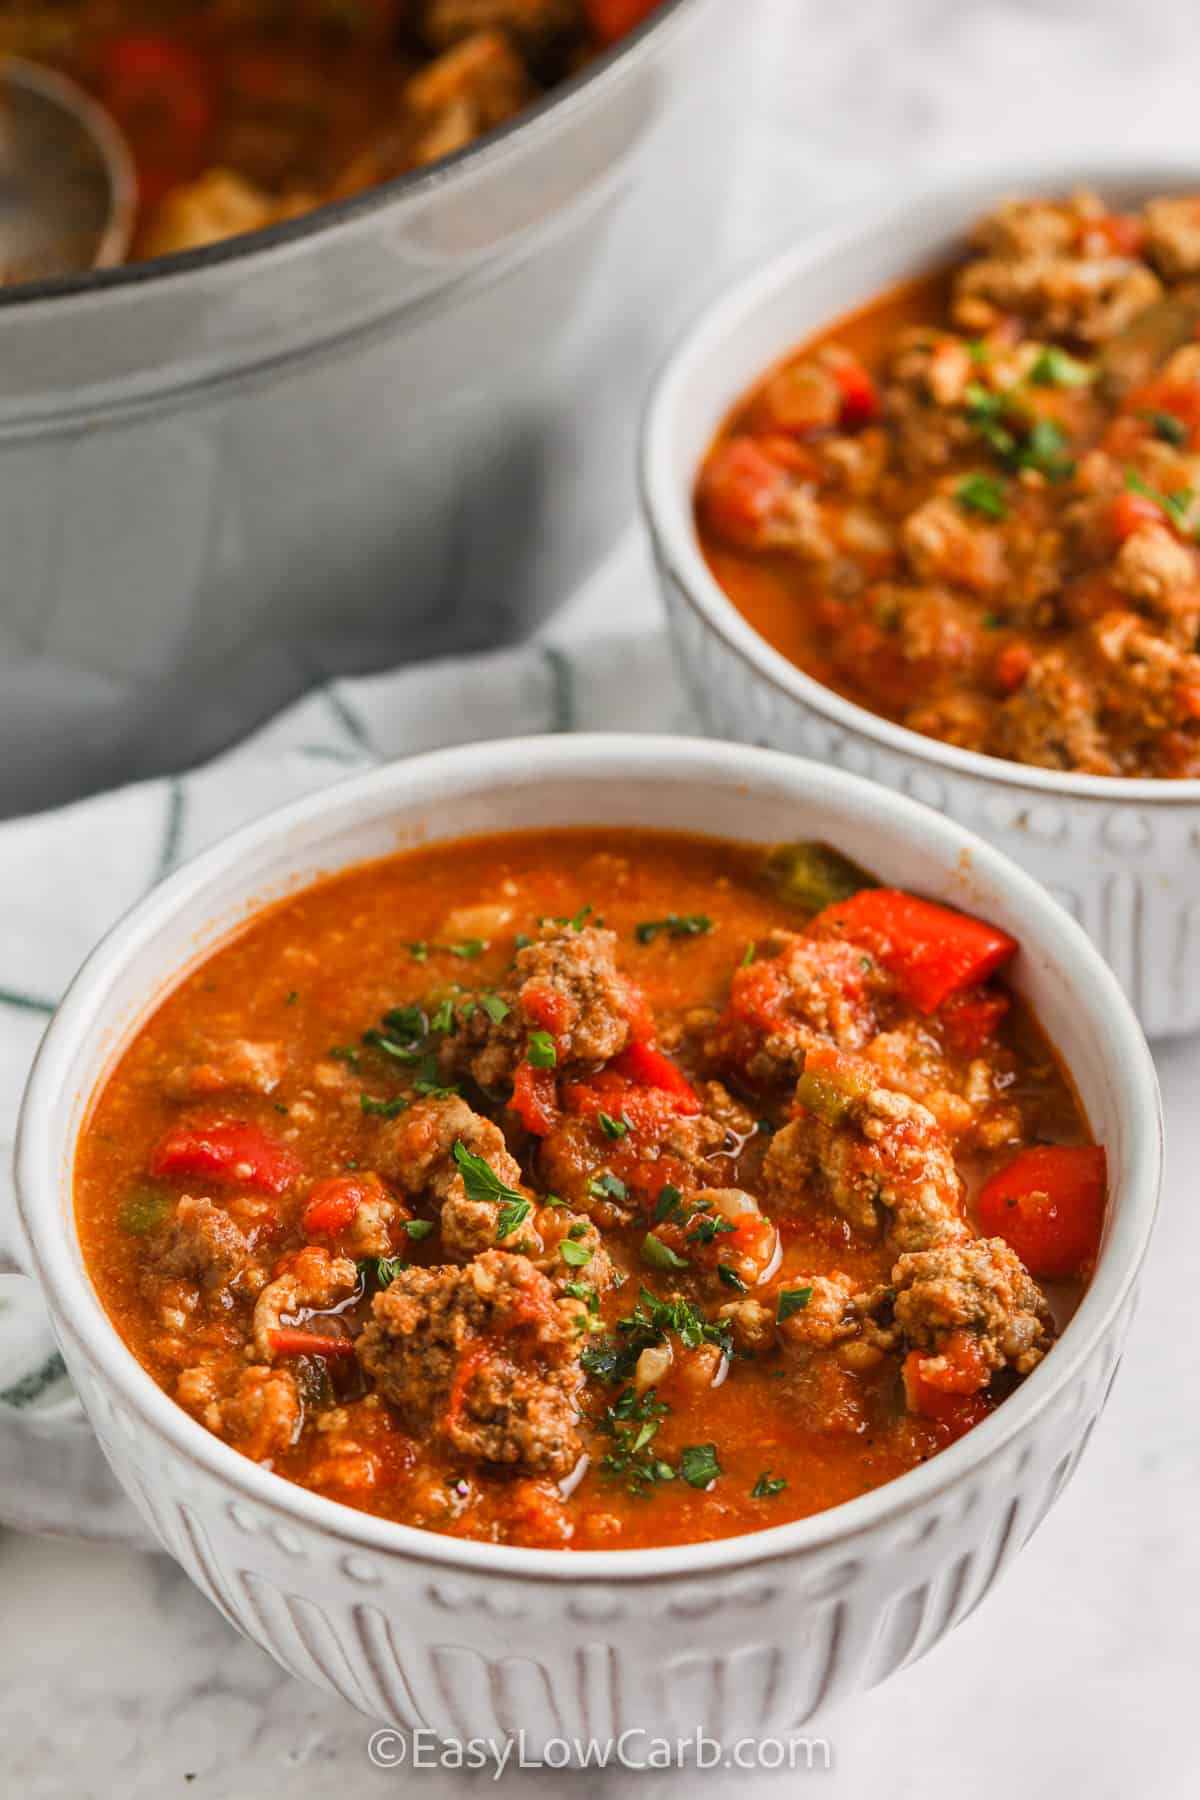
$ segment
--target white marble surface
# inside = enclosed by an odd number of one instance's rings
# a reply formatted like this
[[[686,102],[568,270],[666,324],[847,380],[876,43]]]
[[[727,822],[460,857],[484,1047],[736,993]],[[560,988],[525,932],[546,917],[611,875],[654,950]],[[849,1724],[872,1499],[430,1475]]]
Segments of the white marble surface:
[[[1200,1665],[1200,1434],[1195,1402],[1200,1373],[1189,1273],[1200,1266],[1200,1221],[1188,1174],[1200,1157],[1200,1041],[1161,1054],[1170,1141],[1167,1194],[1132,1342],[1110,1406],[1075,1481],[1003,1585],[951,1639],[915,1668],[825,1723],[834,1761],[830,1774],[736,1777],[764,1798],[805,1787],[854,1800],[885,1793],[939,1800],[1137,1795],[1169,1800],[1200,1792],[1193,1674]],[[854,7],[813,0],[760,0],[770,36],[760,105],[771,127],[744,146],[758,182],[740,212],[739,255],[866,194],[990,158],[1122,146],[1129,151],[1193,148],[1200,28],[1191,0],[957,0],[862,0]],[[368,1725],[340,1704],[299,1686],[231,1631],[168,1560],[0,1533],[0,1793],[30,1799],[196,1795],[208,1800],[286,1800],[335,1790],[350,1800],[415,1784],[432,1799],[487,1788],[488,1777],[375,1771],[367,1758]],[[691,1793],[696,1776],[578,1776],[575,1792],[654,1799]],[[723,1799],[734,1783],[721,1773],[703,1777],[704,1791]],[[508,1774],[503,1789],[515,1789],[545,1777]]]

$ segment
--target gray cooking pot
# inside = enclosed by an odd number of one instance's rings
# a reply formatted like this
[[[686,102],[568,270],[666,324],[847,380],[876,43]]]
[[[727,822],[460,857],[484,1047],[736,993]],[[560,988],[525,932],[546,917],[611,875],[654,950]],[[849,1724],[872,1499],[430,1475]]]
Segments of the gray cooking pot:
[[[688,278],[712,252],[718,196],[708,190],[720,112],[698,113],[748,15],[725,0],[669,0],[644,28],[505,130],[433,168],[283,226],[161,261],[0,294],[0,814],[42,806],[137,775],[182,766],[218,749],[321,677],[509,639],[534,626],[609,541],[631,501],[632,432],[643,379]]]

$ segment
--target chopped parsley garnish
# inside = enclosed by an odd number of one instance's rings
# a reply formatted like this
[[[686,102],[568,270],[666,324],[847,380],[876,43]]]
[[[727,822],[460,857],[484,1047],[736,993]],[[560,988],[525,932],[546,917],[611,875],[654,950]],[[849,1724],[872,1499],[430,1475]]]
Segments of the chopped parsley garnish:
[[[496,1242],[500,1242],[513,1235],[527,1220],[532,1210],[532,1202],[523,1196],[504,1202],[500,1208],[497,1220],[496,1233]]]
[[[759,1133],[766,1136],[773,1136],[778,1128],[770,1119],[765,1118],[761,1118],[756,1121],[755,1130]]]
[[[649,1266],[662,1271],[685,1269],[689,1266],[686,1258],[681,1256],[652,1232],[646,1234],[641,1247],[641,1258]]]
[[[626,1183],[606,1170],[602,1175],[590,1179],[588,1183],[588,1193],[595,1198],[609,1198],[623,1202],[627,1196]]]
[[[134,1188],[126,1197],[120,1209],[119,1222],[121,1229],[133,1235],[145,1235],[164,1222],[171,1210],[173,1198],[167,1193],[149,1186],[140,1186]]]
[[[754,941],[747,942],[739,966],[743,968],[750,966],[754,960],[756,952],[756,945]]]
[[[289,1006],[295,1005],[298,1001],[299,995],[297,990],[290,990],[287,995],[285,1003]]]
[[[739,1292],[747,1292],[747,1285],[731,1266],[723,1263],[718,1263],[717,1272],[719,1279],[726,1285]]]
[[[1178,448],[1184,446],[1188,442],[1189,432],[1187,425],[1178,417],[1170,412],[1156,409],[1144,409],[1137,415],[1150,425],[1155,438]]]
[[[812,1297],[813,1291],[812,1284],[798,1289],[781,1289],[778,1295],[776,1319],[780,1324],[807,1307]]]
[[[450,954],[463,960],[474,960],[481,956],[487,948],[487,942],[482,939],[470,939],[457,944],[453,944],[446,946]]]
[[[1188,513],[1194,498],[1193,492],[1189,487],[1168,492],[1157,490],[1145,481],[1136,470],[1130,468],[1125,471],[1125,489],[1140,494],[1154,502],[1179,529],[1186,529]]]
[[[421,1043],[413,1042],[402,1042],[381,1031],[373,1029],[364,1033],[364,1042],[393,1060],[408,1065],[419,1063],[423,1058],[425,1053]],[[357,1052],[354,1052],[353,1066],[358,1067]]]
[[[616,1119],[601,1109],[597,1115],[603,1132],[608,1138],[618,1140],[625,1138],[631,1126],[626,1118]]]
[[[997,520],[1004,520],[1008,513],[1005,485],[997,479],[978,470],[962,478],[955,487],[955,498],[964,509]]]
[[[478,999],[478,1004],[493,1023],[500,1023],[508,1016],[511,1011],[509,1004],[495,994],[479,994]]]
[[[357,1068],[359,1063],[359,1051],[355,1046],[339,1045],[331,1048],[328,1055],[333,1059],[346,1062],[353,1068]]]
[[[706,914],[684,915],[671,914],[662,919],[639,923],[634,930],[638,944],[648,945],[661,933],[666,933],[670,938],[682,939],[706,934],[712,930],[713,922]]]
[[[584,921],[595,911],[592,903],[586,903],[571,917],[558,921],[568,928],[577,932],[583,929]]]
[[[732,1326],[728,1320],[709,1321],[691,1302],[678,1297],[668,1301],[658,1299],[642,1284],[638,1303],[630,1314],[616,1322],[616,1335],[608,1337],[583,1352],[581,1359],[585,1372],[592,1378],[609,1383],[628,1380],[633,1376],[639,1356],[644,1349],[661,1345],[672,1332],[686,1349],[696,1349],[705,1343],[717,1345],[726,1358],[731,1354]]]
[[[732,1222],[709,1213],[709,1202],[696,1202],[686,1216],[688,1244],[696,1243],[702,1246],[711,1245],[717,1236],[733,1234],[737,1228]]]
[[[498,1202],[519,1203],[528,1208],[530,1203],[520,1192],[504,1183],[484,1159],[471,1151],[459,1139],[453,1145],[454,1159],[463,1177],[464,1185],[468,1198],[478,1202]]]
[[[285,1104],[281,1102],[274,1102],[274,1109],[278,1114],[287,1115],[289,1112],[289,1107]]]
[[[1028,379],[1036,385],[1072,388],[1086,385],[1094,379],[1097,372],[1094,367],[1077,359],[1055,345],[1047,345],[1042,348],[1030,369]]]
[[[390,1009],[383,1016],[381,1021],[388,1032],[401,1039],[416,1039],[425,1037],[429,1029],[429,1021],[424,1011],[420,1006],[413,1004]]]
[[[441,1001],[431,1016],[429,1022],[430,1031],[444,1034],[452,1034],[456,1024],[453,1001],[447,997]]]
[[[680,1473],[685,1481],[695,1489],[709,1489],[722,1472],[717,1457],[716,1447],[713,1442],[685,1447],[680,1454]]]
[[[568,1237],[559,1243],[559,1252],[563,1260],[571,1267],[582,1268],[591,1260],[592,1250],[587,1246]]]
[[[601,1458],[599,1466],[606,1474],[621,1479],[632,1494],[647,1495],[656,1484],[676,1479],[676,1470],[667,1462],[656,1455],[651,1447],[662,1418],[670,1409],[657,1399],[652,1388],[639,1398],[633,1388],[626,1388],[595,1424],[596,1430],[613,1439],[613,1448]]]
[[[681,1194],[679,1189],[669,1184],[665,1184],[659,1193],[654,1212],[654,1223],[661,1223],[674,1215],[681,1207]]]
[[[408,1265],[404,1260],[398,1257],[360,1260],[356,1265],[361,1289],[365,1289],[373,1283],[381,1290],[386,1289]]]
[[[392,1119],[398,1116],[409,1104],[408,1097],[401,1095],[388,1100],[377,1100],[365,1092],[360,1092],[360,1107],[363,1114]]]
[[[539,1069],[554,1068],[557,1064],[557,1049],[553,1036],[546,1030],[538,1030],[529,1033],[527,1057],[530,1066]]]
[[[435,1228],[434,1223],[429,1220],[418,1218],[413,1218],[403,1222],[402,1227],[410,1239],[414,1241],[420,1241],[431,1235]]]
[[[416,962],[423,964],[427,962],[429,953],[428,946],[425,942],[415,942],[408,945],[409,953]]]
[[[751,1497],[757,1499],[771,1497],[783,1491],[788,1486],[785,1478],[771,1475],[770,1471],[763,1471],[758,1476],[751,1490]]]
[[[525,933],[516,933],[514,939],[514,949],[519,951],[530,946],[533,941],[531,937]]]
[[[1068,454],[1069,440],[1063,428],[1053,419],[1043,417],[1037,419],[1031,427],[1024,445],[1018,453],[1019,466],[1037,471],[1052,481],[1066,479],[1073,473],[1074,463]]]

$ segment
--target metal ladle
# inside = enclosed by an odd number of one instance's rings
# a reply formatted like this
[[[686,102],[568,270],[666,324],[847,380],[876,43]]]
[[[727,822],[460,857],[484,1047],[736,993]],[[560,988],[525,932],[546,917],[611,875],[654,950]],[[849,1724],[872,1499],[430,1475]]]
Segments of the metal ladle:
[[[120,130],[105,110],[64,75],[16,58],[0,60],[0,285],[40,280],[120,264],[129,249],[137,185],[131,155]]]

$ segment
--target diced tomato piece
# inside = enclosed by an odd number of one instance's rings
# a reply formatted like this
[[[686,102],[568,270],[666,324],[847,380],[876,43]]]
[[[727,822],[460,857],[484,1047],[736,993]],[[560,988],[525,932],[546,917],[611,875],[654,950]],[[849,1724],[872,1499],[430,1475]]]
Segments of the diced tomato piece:
[[[657,1023],[649,1003],[639,987],[627,981],[623,1011],[630,1028],[632,1039],[650,1046],[656,1041]]]
[[[604,44],[613,44],[636,28],[655,10],[659,0],[584,0],[588,23],[594,35]]]
[[[848,354],[835,360],[831,365],[831,371],[842,393],[842,399],[839,423],[844,429],[854,429],[873,422],[879,418],[881,410],[880,397],[874,380],[863,364],[856,358]]]
[[[1116,213],[1111,213],[1097,220],[1088,220],[1083,228],[1087,233],[1097,232],[1106,239],[1114,254],[1131,257],[1139,254],[1146,242],[1146,228],[1144,222],[1136,215]]]
[[[930,1374],[942,1374],[929,1368],[933,1358],[913,1350],[905,1359],[902,1370],[906,1401],[910,1411],[946,1427],[955,1438],[963,1435],[987,1417],[993,1408],[978,1384],[967,1392],[929,1379]],[[962,1380],[972,1379],[969,1368],[964,1367]],[[952,1381],[957,1378],[952,1368],[944,1372]]]
[[[332,1358],[342,1358],[354,1355],[354,1341],[348,1337],[325,1337],[297,1328],[275,1328],[268,1333],[268,1341],[274,1356],[285,1356],[313,1355]]]
[[[627,1123],[632,1137],[656,1141],[681,1111],[678,1096],[659,1088],[639,1086],[611,1069],[602,1070],[584,1081],[565,1084],[562,1091],[563,1106],[571,1115],[594,1121],[602,1110],[613,1120]]]
[[[1105,1151],[1101,1146],[1036,1146],[1021,1152],[1010,1165],[993,1176],[982,1189],[975,1208],[982,1231],[1005,1239],[1035,1278],[1060,1279],[1084,1276],[1091,1270],[1098,1252],[1103,1226],[1107,1180]]]
[[[764,447],[764,440],[740,435],[719,443],[711,452],[701,472],[697,492],[699,504],[711,528],[732,543],[754,548],[790,490],[792,477]]]
[[[1032,647],[1024,641],[1018,640],[1005,645],[998,653],[993,664],[993,678],[998,689],[1004,695],[1012,694],[1023,686],[1031,671],[1035,660]]]
[[[684,1075],[670,1059],[646,1043],[634,1042],[608,1065],[615,1073],[625,1076],[636,1085],[660,1090],[672,1096],[680,1113],[693,1114],[700,1112],[700,1101]]]
[[[128,136],[138,169],[139,194],[143,205],[155,205],[175,183],[201,172],[217,117],[211,69],[200,52],[164,33],[148,31],[120,36],[105,47],[97,77],[100,96]]]
[[[565,996],[548,982],[544,983],[535,980],[525,983],[520,995],[521,1013],[535,1028],[547,1031],[556,1038],[564,1032],[570,1022],[570,1005]]]
[[[1177,683],[1173,694],[1177,720],[1186,721],[1200,719],[1200,681],[1193,679]]]
[[[214,1183],[246,1186],[277,1195],[286,1191],[302,1170],[298,1158],[255,1125],[226,1119],[205,1126],[183,1123],[170,1128],[158,1144],[150,1160],[149,1172],[156,1177],[197,1176]]]
[[[1109,512],[1109,525],[1117,542],[1122,542],[1146,524],[1163,525],[1167,523],[1166,515],[1156,501],[1149,496],[1127,489],[1120,492],[1112,500]]]
[[[1015,939],[985,922],[897,890],[865,889],[815,916],[808,929],[815,935],[846,938],[868,950],[884,968],[894,975],[909,1001],[923,1012],[934,1012],[959,990],[982,982],[1014,955],[1018,947]]]
[[[1009,1009],[1009,998],[1004,992],[983,989],[963,991],[952,997],[940,1011],[939,1015],[949,1047],[967,1057],[977,1056],[986,1044],[993,1039],[999,1026]]]
[[[334,1176],[318,1182],[313,1188],[303,1215],[303,1228],[306,1234],[336,1234],[347,1230],[353,1222],[360,1206],[370,1199],[377,1198],[382,1191],[381,1185],[375,1176]]]
[[[558,1119],[557,1082],[554,1069],[537,1069],[527,1062],[521,1062],[515,1074],[511,1105],[527,1131],[534,1135],[544,1137],[552,1131]]]

